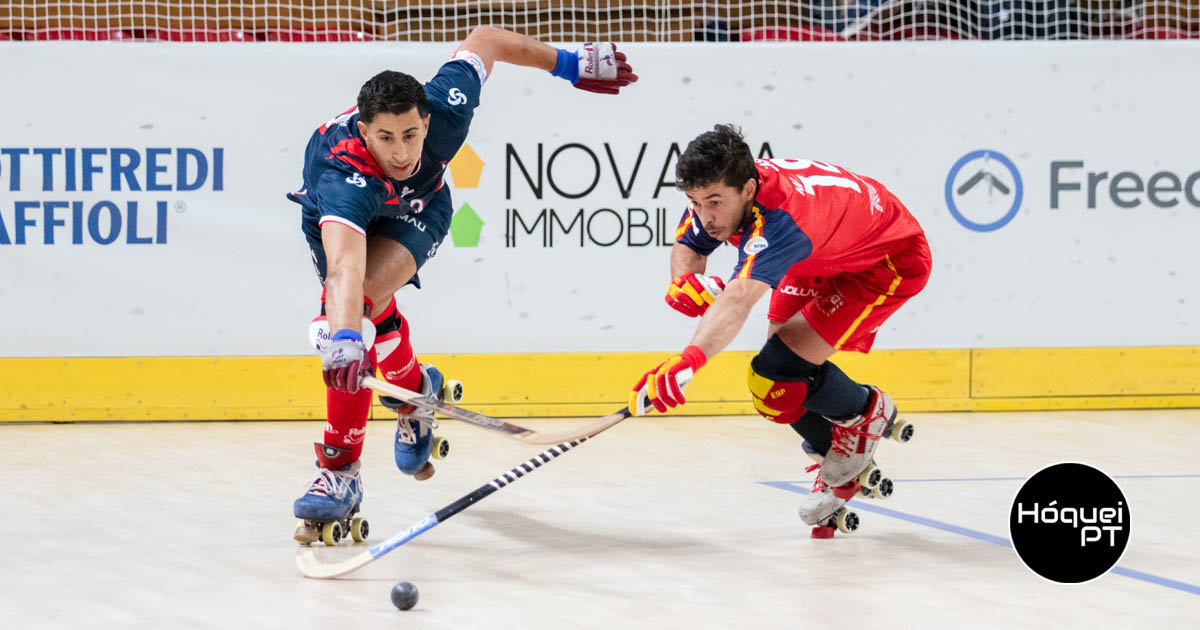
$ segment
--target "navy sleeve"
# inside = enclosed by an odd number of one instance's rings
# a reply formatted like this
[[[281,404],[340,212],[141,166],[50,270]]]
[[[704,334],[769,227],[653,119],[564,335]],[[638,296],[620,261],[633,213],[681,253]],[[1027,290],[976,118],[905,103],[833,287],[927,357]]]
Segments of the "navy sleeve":
[[[739,249],[739,258],[731,279],[750,278],[764,282],[774,289],[793,265],[809,257],[814,249],[811,240],[801,229],[790,214],[782,210],[762,210],[756,206],[752,208],[755,220],[743,233]]]
[[[694,213],[690,207],[684,210],[675,234],[675,242],[686,245],[701,256],[708,256],[720,246],[721,241],[713,238],[704,230]]]
[[[319,222],[335,221],[350,226],[365,235],[368,223],[373,219],[387,196],[386,189],[380,181],[372,177],[366,177],[359,173],[348,174],[343,170],[331,169],[321,175],[316,188],[317,204],[320,216]]]
[[[464,58],[456,58],[442,65],[437,74],[424,86],[431,110],[430,130],[425,143],[440,158],[450,160],[465,141],[475,108],[479,106],[482,78],[471,61]]]

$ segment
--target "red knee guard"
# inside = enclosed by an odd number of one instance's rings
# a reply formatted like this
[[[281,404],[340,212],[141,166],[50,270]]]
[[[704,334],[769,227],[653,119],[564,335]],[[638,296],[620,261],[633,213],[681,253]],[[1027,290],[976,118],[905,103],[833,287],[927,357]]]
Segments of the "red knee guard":
[[[767,419],[780,424],[790,424],[798,420],[806,411],[804,404],[808,391],[808,381],[776,381],[757,373],[751,364],[748,375],[748,385],[753,397],[753,402],[756,410]]]

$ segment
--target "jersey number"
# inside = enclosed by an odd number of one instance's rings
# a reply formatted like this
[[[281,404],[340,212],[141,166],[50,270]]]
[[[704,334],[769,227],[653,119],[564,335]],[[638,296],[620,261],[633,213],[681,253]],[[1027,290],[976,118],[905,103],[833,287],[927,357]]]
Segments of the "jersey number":
[[[785,173],[789,180],[793,185],[796,191],[802,194],[810,194],[816,192],[812,189],[818,186],[830,186],[848,188],[861,193],[862,189],[855,180],[844,176],[846,172],[836,166],[816,161],[789,159],[772,159],[765,161],[780,171],[798,171],[815,169],[834,174],[832,175],[803,175],[793,172]]]

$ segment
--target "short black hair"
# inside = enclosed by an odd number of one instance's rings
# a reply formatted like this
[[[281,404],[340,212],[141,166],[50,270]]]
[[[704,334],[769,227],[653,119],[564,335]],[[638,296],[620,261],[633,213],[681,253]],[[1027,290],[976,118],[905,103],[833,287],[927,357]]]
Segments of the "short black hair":
[[[379,113],[402,114],[416,107],[419,115],[423,117],[429,113],[430,107],[422,84],[408,74],[390,70],[386,70],[376,75],[363,84],[358,96],[357,102],[360,118],[364,123],[370,123]]]
[[[705,132],[690,142],[678,160],[676,168],[676,187],[682,190],[692,189],[718,182],[740,189],[751,179],[757,180],[757,173],[752,153],[739,128],[732,125],[719,124],[711,131]]]

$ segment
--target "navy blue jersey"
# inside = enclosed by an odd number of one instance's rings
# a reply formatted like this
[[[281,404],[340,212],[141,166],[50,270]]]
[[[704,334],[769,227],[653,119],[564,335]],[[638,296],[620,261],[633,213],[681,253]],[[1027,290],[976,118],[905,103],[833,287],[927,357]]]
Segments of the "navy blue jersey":
[[[357,126],[360,117],[355,107],[329,121],[314,132],[306,149],[302,189],[286,196],[303,206],[305,232],[319,240],[320,224],[334,220],[365,234],[369,222],[375,217],[401,217],[419,214],[433,203],[435,196],[445,185],[443,179],[446,167],[465,141],[475,108],[479,105],[480,91],[486,76],[482,62],[473,54],[461,52],[440,68],[438,72],[424,87],[430,107],[430,124],[416,172],[406,180],[392,180],[372,157],[365,145]]]

